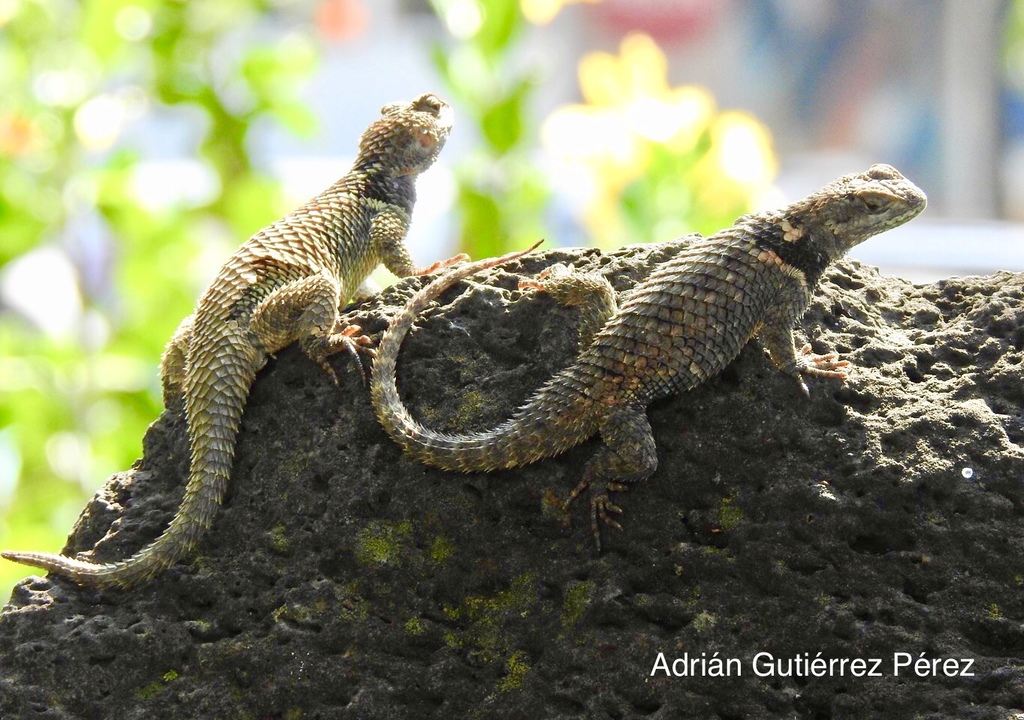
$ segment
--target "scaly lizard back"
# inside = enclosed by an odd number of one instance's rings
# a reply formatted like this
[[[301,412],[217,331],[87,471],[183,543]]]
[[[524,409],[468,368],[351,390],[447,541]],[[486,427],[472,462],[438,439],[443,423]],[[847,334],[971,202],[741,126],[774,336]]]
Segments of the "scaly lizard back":
[[[556,455],[599,432],[604,444],[585,468],[582,480],[567,502],[596,481],[607,485],[591,500],[595,535],[599,545],[598,520],[619,526],[608,514],[621,512],[607,496],[651,475],[657,467],[657,453],[645,410],[652,400],[692,388],[723,370],[755,335],[781,370],[797,378],[806,393],[802,374],[842,379],[844,363],[834,354],[814,356],[806,346],[798,357],[791,330],[808,305],[814,288],[827,266],[856,244],[913,218],[926,206],[925,194],[889,165],[874,165],[865,173],[845,176],[784,209],[740,217],[733,226],[698,241],[681,243],[680,251],[631,291],[621,308],[616,307],[614,291],[604,278],[577,274],[556,265],[535,281],[521,284],[551,292],[557,300],[585,306],[598,329],[578,360],[552,378],[507,421],[490,431],[455,435],[435,432],[413,419],[398,397],[395,375],[397,352],[417,313],[455,281],[517,255],[453,269],[417,293],[394,320],[381,341],[371,377],[371,392],[376,414],[389,435],[417,460],[443,469],[471,472],[518,466]]]
[[[229,483],[238,428],[250,386],[269,356],[295,341],[334,378],[326,357],[342,350],[353,352],[367,339],[356,336],[358,327],[337,328],[339,309],[351,298],[372,292],[365,282],[370,272],[382,262],[399,277],[429,271],[446,263],[416,270],[403,243],[415,201],[414,178],[433,163],[451,131],[451,107],[433,95],[426,94],[412,101],[384,106],[379,119],[363,134],[354,166],[341,180],[298,210],[255,234],[226,262],[199,301],[196,312],[183,322],[167,347],[161,366],[165,399],[183,391],[191,455],[189,478],[182,504],[166,531],[154,542],[123,562],[98,564],[54,554],[4,551],[2,557],[56,572],[81,584],[130,586],[151,577],[191,552],[204,532],[209,529]]]

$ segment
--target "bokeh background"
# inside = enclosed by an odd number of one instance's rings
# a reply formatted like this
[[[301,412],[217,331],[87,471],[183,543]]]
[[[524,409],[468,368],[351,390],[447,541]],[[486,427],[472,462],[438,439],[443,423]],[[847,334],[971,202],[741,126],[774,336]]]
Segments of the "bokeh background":
[[[156,365],[164,344],[223,260],[249,235],[330,184],[349,167],[359,135],[385,103],[433,90],[456,106],[456,129],[438,164],[421,179],[410,247],[423,264],[462,250],[480,258],[546,238],[549,245],[615,246],[719,229],[741,213],[794,199],[839,175],[882,161],[895,165],[928,191],[931,204],[924,218],[855,249],[854,256],[916,281],[1004,268],[1024,270],[1024,209],[1024,0],[196,0],[0,0],[0,548],[59,550],[85,501],[112,472],[128,468],[140,454],[144,428],[162,411]],[[0,565],[0,596],[27,572],[5,562]]]

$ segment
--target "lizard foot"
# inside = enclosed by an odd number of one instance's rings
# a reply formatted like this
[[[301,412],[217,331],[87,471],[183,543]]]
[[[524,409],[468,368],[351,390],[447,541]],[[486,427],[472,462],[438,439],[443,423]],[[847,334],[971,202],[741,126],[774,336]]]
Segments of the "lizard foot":
[[[623,527],[614,516],[621,516],[624,512],[622,508],[612,502],[609,495],[610,492],[622,492],[628,490],[628,485],[622,483],[608,482],[604,491],[594,494],[591,500],[591,527],[597,552],[602,550],[601,525],[606,525],[616,530],[621,531]],[[568,512],[570,504],[585,491],[589,488],[590,480],[583,479],[573,490],[562,504],[563,512]]]
[[[357,325],[349,325],[338,332],[333,332],[321,338],[318,342],[314,340],[307,344],[305,349],[310,358],[316,362],[332,380],[335,385],[339,385],[339,379],[334,369],[327,360],[328,357],[341,352],[346,352],[351,360],[358,366],[365,382],[367,378],[365,370],[359,356],[360,352],[374,358],[376,351],[370,345],[372,341],[368,336],[360,334],[362,329]]]
[[[838,353],[833,352],[822,355],[812,354],[811,344],[805,344],[800,351],[800,357],[790,367],[787,371],[796,377],[802,394],[806,397],[810,396],[809,389],[803,379],[804,375],[842,380],[846,379],[847,373],[840,369],[851,365],[848,361],[840,360]]]
[[[561,263],[557,263],[544,269],[533,278],[523,278],[518,281],[518,290],[534,289],[543,292],[547,291],[548,289],[544,281],[551,279],[568,276],[574,272],[574,265],[565,265]]]
[[[591,500],[591,527],[596,549],[599,553],[602,549],[601,528],[602,523],[618,531],[623,530],[622,526],[613,516],[621,516],[624,511],[618,506],[611,502],[607,490],[595,495]]]
[[[833,352],[822,355],[812,354],[811,344],[805,344],[800,351],[802,356],[798,362],[800,373],[836,379],[846,379],[847,373],[837,368],[849,367],[850,363],[844,360],[840,360],[838,353]]]
[[[375,354],[375,350],[371,347],[372,341],[369,336],[361,334],[362,328],[357,325],[351,324],[343,328],[340,332],[332,333],[330,339],[331,345],[331,352],[350,351],[354,351]],[[337,343],[336,347],[333,343]]]
[[[415,275],[427,275],[449,266],[470,260],[470,256],[464,253],[460,253],[450,258],[436,262],[427,267],[416,270]]]

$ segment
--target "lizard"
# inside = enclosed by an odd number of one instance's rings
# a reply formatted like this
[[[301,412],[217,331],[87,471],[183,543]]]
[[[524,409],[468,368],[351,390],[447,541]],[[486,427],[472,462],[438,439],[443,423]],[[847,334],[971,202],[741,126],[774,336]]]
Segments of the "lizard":
[[[100,564],[56,554],[14,551],[0,553],[6,559],[48,570],[85,586],[132,586],[156,575],[192,551],[212,523],[229,485],[238,428],[252,382],[273,353],[294,342],[338,383],[327,357],[337,352],[365,350],[368,340],[355,325],[339,328],[339,312],[348,299],[374,294],[367,277],[381,262],[398,277],[429,273],[467,257],[462,255],[417,269],[404,244],[415,200],[415,177],[432,165],[449,136],[454,116],[450,105],[429,92],[409,102],[384,105],[379,118],[362,134],[353,167],[340,180],[292,213],[255,233],[234,252],[199,299],[195,312],[183,320],[163,354],[160,367],[165,405],[183,394],[190,453],[190,468],[183,500],[167,528],[158,538],[124,561]]]
[[[590,517],[595,544],[600,552],[602,524],[620,531],[622,510],[610,496],[652,476],[658,465],[656,443],[645,411],[653,400],[694,389],[724,369],[751,339],[757,339],[780,371],[795,378],[803,394],[809,395],[804,375],[844,380],[848,363],[833,353],[814,356],[808,343],[797,353],[792,327],[808,308],[814,289],[827,267],[863,240],[909,221],[926,207],[926,195],[891,166],[876,163],[865,172],[843,176],[786,208],[743,215],[731,226],[705,238],[698,235],[678,240],[679,249],[626,294],[620,306],[612,285],[603,277],[554,264],[534,279],[522,279],[520,289],[548,291],[556,301],[583,308],[582,350],[570,365],[553,376],[504,422],[488,430],[458,434],[436,432],[415,420],[403,403],[397,389],[396,368],[400,347],[418,315],[446,288],[496,261],[480,261],[453,268],[415,293],[390,323],[378,345],[369,383],[375,414],[389,436],[417,461],[452,472],[489,472],[533,463],[559,454],[597,434],[603,443],[584,466],[581,479],[561,505],[566,513],[575,499],[591,488]],[[504,262],[523,255],[516,252],[497,261]]]

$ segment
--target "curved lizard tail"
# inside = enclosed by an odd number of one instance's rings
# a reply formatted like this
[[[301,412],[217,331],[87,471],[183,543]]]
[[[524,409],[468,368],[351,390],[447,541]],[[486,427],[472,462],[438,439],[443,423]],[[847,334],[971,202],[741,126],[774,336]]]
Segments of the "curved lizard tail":
[[[372,403],[379,421],[391,438],[416,460],[439,468],[464,472],[479,472],[524,465],[561,452],[583,439],[573,430],[564,434],[550,422],[560,404],[566,404],[565,412],[569,414],[575,398],[560,393],[558,383],[548,383],[508,420],[492,429],[476,433],[458,434],[441,433],[425,427],[412,417],[399,395],[396,383],[397,358],[402,344],[417,317],[431,301],[457,282],[478,272],[522,257],[537,247],[538,243],[528,249],[455,267],[420,290],[393,319],[379,343],[371,374],[370,387]],[[546,407],[546,412],[535,411],[540,406]]]
[[[68,578],[81,585],[102,587],[117,586],[127,588],[152,578],[192,551],[205,531],[209,529],[223,500],[230,480],[236,437],[248,390],[256,375],[255,364],[238,358],[233,364],[230,360],[226,363],[232,366],[231,378],[218,389],[205,392],[200,388],[195,398],[187,399],[190,443],[192,450],[189,479],[183,500],[174,518],[162,535],[128,559],[110,563],[93,563],[57,554],[35,552],[3,551],[0,556],[11,561],[44,569]]]

